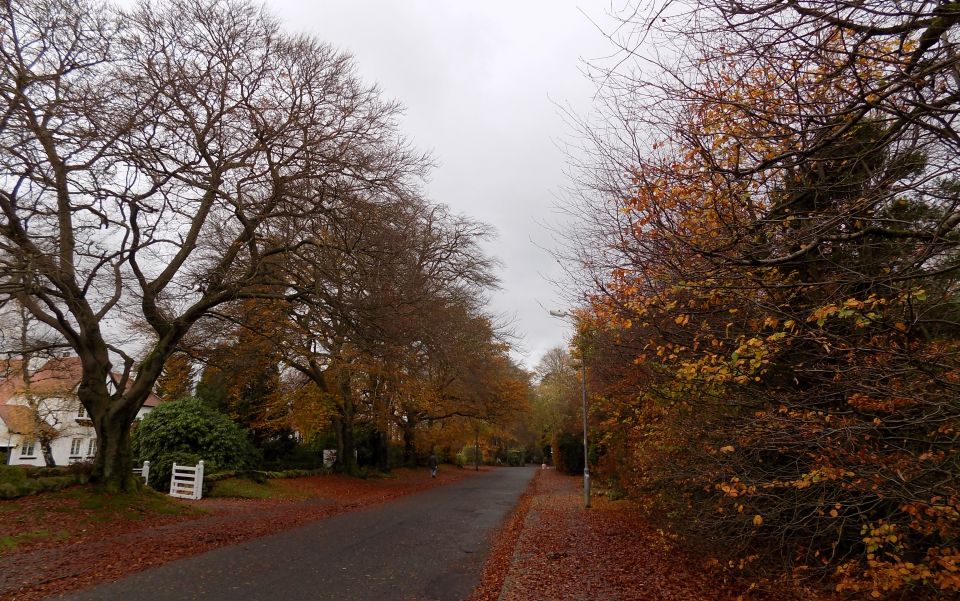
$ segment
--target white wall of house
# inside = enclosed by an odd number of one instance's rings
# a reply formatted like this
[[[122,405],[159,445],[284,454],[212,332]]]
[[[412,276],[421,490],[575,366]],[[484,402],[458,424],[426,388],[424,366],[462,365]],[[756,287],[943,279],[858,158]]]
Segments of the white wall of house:
[[[16,451],[15,446],[20,444],[19,435],[10,432],[5,423],[1,418],[0,421],[0,450],[7,450],[7,463],[9,463],[12,456]]]
[[[52,426],[58,430],[59,435],[51,444],[51,449],[55,463],[59,466],[93,459],[96,454],[97,444],[95,431],[78,399],[48,398],[40,400],[30,399],[22,394],[9,399],[8,404],[37,406],[41,416]],[[38,441],[23,440],[30,437],[9,433],[0,421],[0,446],[7,445],[11,447],[8,452],[8,463],[12,465],[21,465],[44,466],[45,462],[42,449]],[[153,407],[142,407],[136,416],[138,420],[150,412]]]
[[[92,460],[96,453],[96,438],[92,427],[88,433],[76,432],[71,437],[61,437],[54,440],[51,444],[51,449],[55,463],[59,466],[86,460]],[[24,441],[22,436],[19,436],[18,444],[11,452],[8,460],[11,465],[25,465],[42,466],[46,465],[39,442],[35,441]]]
[[[0,419],[0,449],[7,449],[7,463],[41,466],[45,465],[43,450],[35,436],[26,432],[35,432],[38,417],[43,420],[56,435],[51,443],[51,453],[56,466],[94,459],[98,443],[92,422],[80,403],[76,393],[83,372],[78,358],[66,355],[59,357],[36,357],[31,360],[30,367],[31,376],[26,378],[18,373],[6,374],[7,380],[0,379],[0,405],[21,407],[15,411],[5,411],[6,416]],[[138,410],[136,420],[143,419],[161,399],[151,394],[147,405]],[[112,374],[107,384],[109,392],[114,393],[117,374]]]
[[[34,407],[42,418],[59,433],[50,445],[55,465],[65,465],[93,458],[96,452],[96,435],[92,424],[76,398],[47,397],[39,399],[28,395],[18,394],[7,401],[7,405],[22,405]],[[44,466],[45,462],[42,449],[38,441],[33,436],[17,435],[16,447],[9,451],[8,461],[10,464]]]

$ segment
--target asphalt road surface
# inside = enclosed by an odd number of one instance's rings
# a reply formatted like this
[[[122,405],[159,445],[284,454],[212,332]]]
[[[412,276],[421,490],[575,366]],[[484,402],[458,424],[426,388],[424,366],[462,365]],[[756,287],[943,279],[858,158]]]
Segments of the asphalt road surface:
[[[178,601],[184,600],[226,601],[351,601],[456,601],[468,597],[478,583],[482,567],[489,550],[490,536],[504,521],[535,472],[535,468],[501,468],[369,509],[343,514],[277,534],[172,562],[117,581],[64,597],[72,601]]]

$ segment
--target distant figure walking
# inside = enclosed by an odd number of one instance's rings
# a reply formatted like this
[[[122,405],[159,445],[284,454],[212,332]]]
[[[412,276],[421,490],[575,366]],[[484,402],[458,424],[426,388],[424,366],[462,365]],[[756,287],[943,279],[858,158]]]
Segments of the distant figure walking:
[[[435,453],[431,453],[429,460],[429,464],[431,472],[431,477],[436,478],[438,471],[438,459]]]

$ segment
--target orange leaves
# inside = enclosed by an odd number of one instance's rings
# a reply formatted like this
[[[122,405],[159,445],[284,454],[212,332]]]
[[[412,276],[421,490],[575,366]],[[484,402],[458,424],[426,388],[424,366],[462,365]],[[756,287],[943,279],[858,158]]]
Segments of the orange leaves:
[[[882,399],[873,398],[863,393],[858,392],[851,395],[847,401],[850,406],[860,411],[869,412],[893,413],[908,408],[918,405],[918,400],[914,398],[904,397],[897,397]]]
[[[929,547],[921,560],[911,561],[904,559],[899,551],[901,539],[892,525],[881,522],[877,526],[864,526],[865,559],[861,562],[850,561],[839,566],[836,571],[839,581],[835,588],[839,592],[868,592],[872,598],[879,598],[886,594],[907,589],[918,584],[934,587],[944,593],[960,593],[960,551],[954,547]]]
[[[720,492],[724,493],[725,496],[732,498],[736,498],[751,494],[756,492],[756,487],[743,484],[738,477],[732,477],[729,482],[720,483],[715,485],[715,489]]]

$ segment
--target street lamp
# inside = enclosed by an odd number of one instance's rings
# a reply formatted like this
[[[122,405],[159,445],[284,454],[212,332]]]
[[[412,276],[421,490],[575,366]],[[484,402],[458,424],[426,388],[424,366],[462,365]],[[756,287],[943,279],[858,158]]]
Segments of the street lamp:
[[[591,507],[590,498],[590,483],[589,460],[588,437],[588,416],[586,380],[585,353],[581,351],[581,382],[583,421],[584,476],[584,505],[587,509]],[[554,317],[561,318],[572,318],[573,316],[568,312],[556,310],[550,310],[549,314]]]

